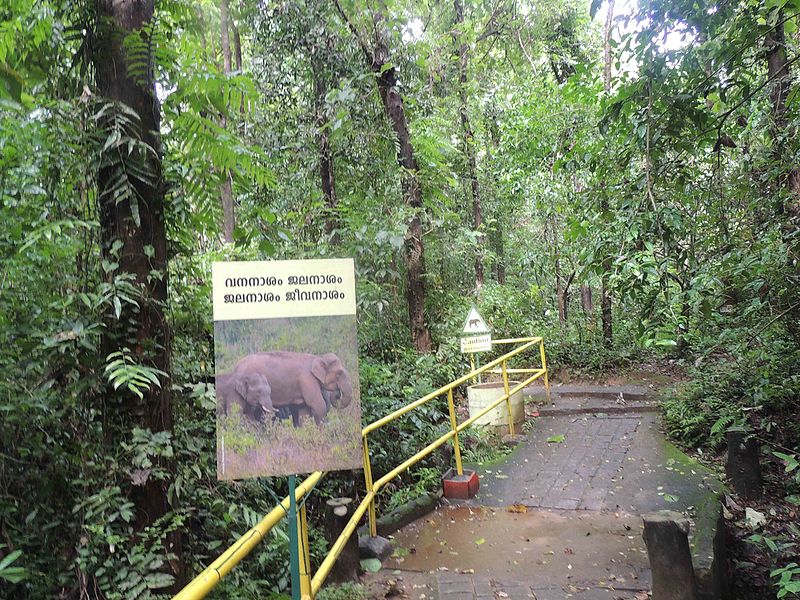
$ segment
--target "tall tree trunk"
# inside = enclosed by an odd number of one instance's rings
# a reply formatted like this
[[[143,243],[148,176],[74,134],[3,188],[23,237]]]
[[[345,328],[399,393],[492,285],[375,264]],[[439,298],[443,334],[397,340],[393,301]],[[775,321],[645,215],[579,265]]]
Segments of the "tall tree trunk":
[[[791,79],[786,53],[786,42],[783,21],[783,12],[781,11],[778,18],[779,24],[774,27],[765,38],[766,54],[768,70],[768,78],[772,81],[771,98],[773,115],[771,131],[773,142],[773,150],[776,160],[784,162],[785,138],[787,131],[787,115],[786,102],[789,94]],[[792,196],[800,195],[800,169],[792,167],[782,178],[782,184]],[[781,215],[785,212],[786,207],[782,203],[777,209]]]
[[[389,53],[383,30],[385,17],[377,11],[374,15],[375,29],[375,44],[371,67],[377,77],[378,91],[386,113],[398,140],[398,150],[397,160],[402,169],[402,186],[405,202],[415,211],[409,222],[405,245],[407,276],[406,294],[413,345],[418,352],[425,353],[432,351],[432,337],[426,321],[424,308],[426,295],[425,282],[425,261],[422,223],[420,214],[423,209],[421,186],[417,177],[418,169],[407,123],[402,97],[397,87],[397,74],[395,68],[389,62]]]
[[[784,189],[786,200],[780,190],[775,196],[779,198],[776,208],[776,214],[781,223],[782,236],[789,250],[787,269],[789,275],[788,288],[790,292],[784,300],[788,306],[786,324],[789,332],[795,340],[800,340],[800,293],[795,281],[798,276],[798,264],[800,257],[800,242],[796,236],[798,218],[800,220],[800,169],[793,165],[779,178],[780,187]],[[765,39],[768,78],[772,81],[771,98],[773,115],[771,131],[774,158],[777,163],[782,165],[786,163],[788,128],[788,123],[786,102],[789,95],[791,80],[789,66],[786,56],[786,43],[784,25],[784,15],[782,10],[778,16],[778,23],[768,34]]]
[[[473,227],[476,233],[480,233],[480,229],[482,222],[482,213],[477,168],[476,154],[474,147],[474,134],[469,120],[467,88],[468,74],[469,48],[467,43],[463,41],[459,42],[459,38],[464,35],[464,12],[461,0],[454,0],[455,22],[455,32],[453,36],[458,47],[459,63],[459,85],[460,117],[464,139],[464,151],[467,162],[468,174],[472,199],[473,217]],[[484,283],[484,271],[481,242],[478,242],[475,260],[475,272],[476,290],[480,291]]]
[[[613,324],[612,301],[609,289],[609,281],[612,265],[611,255],[605,254],[602,263],[601,288],[601,317],[603,337],[606,347],[610,348],[613,343]],[[610,45],[614,8],[614,0],[609,0],[604,33],[604,86],[606,93],[610,93],[611,87],[611,71],[612,67],[611,44]],[[602,216],[609,211],[608,199],[604,184],[600,198],[600,210]]]
[[[504,242],[504,233],[502,224],[498,222],[497,226],[496,241],[495,247],[497,255],[495,269],[495,275],[497,282],[502,285],[506,283],[505,255],[504,254],[505,247]]]
[[[432,337],[425,318],[425,261],[422,222],[420,216],[423,211],[422,191],[417,177],[418,169],[410,137],[402,97],[397,86],[397,71],[389,60],[389,53],[384,30],[386,18],[380,10],[373,11],[373,28],[374,44],[370,47],[342,8],[338,0],[334,0],[337,10],[357,40],[371,69],[375,75],[379,94],[387,117],[397,138],[397,161],[401,168],[401,183],[405,203],[415,211],[409,221],[405,244],[407,275],[406,295],[413,346],[418,352],[427,353],[432,350]]]
[[[314,105],[317,142],[319,154],[319,168],[321,187],[327,210],[325,217],[324,229],[332,244],[337,245],[339,241],[338,233],[335,233],[338,227],[338,220],[336,216],[336,208],[338,204],[335,181],[334,165],[329,135],[329,123],[325,103],[325,99],[327,92],[323,61],[319,47],[313,47],[311,51],[311,61],[314,95]]]
[[[232,189],[232,173],[225,168],[223,182],[220,189],[221,202],[223,210],[223,238],[226,243],[233,243],[234,239],[235,217]],[[225,75],[230,74],[232,65],[232,57],[230,44],[228,0],[220,0],[221,42],[223,61],[223,71]],[[227,118],[223,115],[220,125],[224,128],[227,124]]]
[[[113,102],[126,105],[136,116],[126,128],[125,134],[146,144],[147,150],[136,144],[131,152],[119,153],[117,147],[104,151],[98,175],[98,196],[102,258],[119,266],[106,274],[109,281],[121,274],[132,275],[132,283],[140,292],[138,308],[123,307],[120,318],[115,314],[107,315],[102,344],[107,354],[127,348],[137,363],[170,373],[170,325],[164,314],[167,297],[167,246],[165,226],[160,134],[160,110],[151,73],[135,77],[127,72],[129,66],[124,41],[126,35],[143,30],[153,20],[154,0],[123,2],[116,0],[95,0],[99,17],[93,57],[99,94]],[[129,391],[107,389],[103,408],[104,436],[108,443],[116,445],[129,438],[132,430],[139,427],[155,433],[172,431],[173,423],[170,382],[165,380],[160,387],[152,386],[144,391],[141,399]],[[130,497],[135,507],[134,529],[141,532],[170,512],[166,493],[171,481],[145,477],[142,483],[131,487]],[[179,535],[171,534],[168,538],[166,551],[178,556],[170,566],[178,584],[183,583],[184,569]],[[113,117],[103,124],[107,128],[116,127]],[[119,195],[120,188],[129,190],[128,195]]]
[[[575,270],[570,274],[568,278],[564,281],[560,270],[560,266],[557,261],[556,268],[556,282],[557,302],[560,326],[565,327],[568,321],[568,317],[570,293],[570,287],[575,275]]]

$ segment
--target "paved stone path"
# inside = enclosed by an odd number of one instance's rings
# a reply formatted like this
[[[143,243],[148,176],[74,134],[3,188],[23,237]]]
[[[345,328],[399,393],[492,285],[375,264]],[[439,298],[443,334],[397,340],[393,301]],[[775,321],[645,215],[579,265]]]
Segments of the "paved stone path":
[[[719,486],[711,474],[675,451],[658,430],[657,406],[646,398],[647,390],[630,386],[591,389],[563,386],[553,397],[553,405],[538,407],[541,415],[525,440],[505,462],[478,468],[482,484],[477,498],[450,507],[446,506],[397,533],[394,546],[407,549],[384,565],[396,578],[416,582],[405,587],[406,598],[429,600],[486,600],[498,598],[548,600],[571,598],[579,600],[644,599],[650,584],[649,566],[641,534],[641,513],[667,508],[692,513],[709,500],[709,490]],[[708,540],[693,540],[706,548]]]
[[[513,493],[515,502],[534,507],[565,509],[601,510],[607,497],[611,491],[608,485],[619,471],[632,443],[632,438],[640,423],[639,418],[608,418],[587,420],[561,416],[547,419],[526,448],[525,455],[534,457],[536,468],[523,473],[522,478],[498,490],[504,498]],[[565,441],[548,443],[546,439],[561,439]],[[487,501],[492,497],[485,494],[482,498]]]

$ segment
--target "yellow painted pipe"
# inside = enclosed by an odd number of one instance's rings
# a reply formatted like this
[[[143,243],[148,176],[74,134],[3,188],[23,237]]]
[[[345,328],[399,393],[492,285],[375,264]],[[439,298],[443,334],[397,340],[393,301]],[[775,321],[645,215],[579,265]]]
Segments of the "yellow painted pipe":
[[[366,435],[379,428],[389,423],[403,415],[452,389],[456,388],[474,377],[476,374],[485,372],[500,364],[504,361],[526,350],[536,344],[540,338],[533,338],[522,346],[469,373],[454,381],[403,407],[363,428],[362,435]]]
[[[172,600],[198,600],[205,597],[240,561],[246,557],[259,542],[263,540],[270,530],[288,514],[289,504],[288,495],[279,505],[274,508],[256,525],[244,534],[175,596]],[[310,492],[323,475],[323,472],[314,472],[296,487],[296,500],[301,501],[304,496]]]
[[[400,465],[376,481],[374,487],[376,493],[387,483],[406,470],[420,460],[430,454],[439,447],[456,435],[454,431],[449,431],[404,462]]]
[[[356,530],[359,522],[374,499],[374,493],[368,493],[356,509],[348,522],[311,580],[311,598],[314,598],[321,588],[323,584],[334,564],[343,550],[345,545]]]

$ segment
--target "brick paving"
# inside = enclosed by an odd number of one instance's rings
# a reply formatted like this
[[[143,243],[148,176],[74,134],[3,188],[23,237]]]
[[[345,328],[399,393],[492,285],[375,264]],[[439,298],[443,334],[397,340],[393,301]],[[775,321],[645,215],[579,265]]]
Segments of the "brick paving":
[[[497,505],[520,504],[531,507],[571,510],[601,510],[606,507],[609,494],[613,495],[613,483],[632,445],[633,437],[642,421],[641,415],[634,418],[610,415],[603,418],[566,416],[555,416],[541,419],[535,434],[518,454],[516,462],[528,461],[522,464],[508,465],[503,469],[507,476],[513,470],[515,475],[499,480],[489,476],[484,491],[475,501],[481,504],[493,506]]]
[[[664,508],[684,509],[700,503],[702,494],[713,487],[712,478],[693,467],[673,468],[674,459],[667,459],[658,425],[657,407],[648,401],[642,390],[633,388],[592,390],[565,388],[537,421],[524,443],[502,463],[479,469],[482,487],[476,498],[438,512],[399,533],[397,543],[414,549],[412,555],[385,566],[399,573],[430,577],[430,589],[403,597],[430,600],[564,600],[629,600],[647,598],[649,567],[641,538],[641,513]],[[681,498],[678,504],[665,505],[665,493]],[[623,391],[629,400],[617,397]],[[521,504],[522,510],[508,510]]]
[[[437,576],[437,582],[440,600],[496,600],[500,598],[506,598],[518,600],[529,599],[539,600],[530,586],[520,582],[500,582],[487,577],[469,574],[441,573]]]

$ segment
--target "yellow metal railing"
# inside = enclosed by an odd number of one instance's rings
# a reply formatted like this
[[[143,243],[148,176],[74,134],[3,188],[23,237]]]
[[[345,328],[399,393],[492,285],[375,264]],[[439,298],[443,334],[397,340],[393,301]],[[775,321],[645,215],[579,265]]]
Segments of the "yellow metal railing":
[[[310,575],[305,504],[301,503],[298,515],[301,595],[304,600],[315,598],[347,542],[354,533],[364,515],[368,514],[370,535],[377,535],[375,499],[379,491],[393,479],[449,441],[453,441],[457,473],[463,474],[458,434],[505,401],[509,420],[509,433],[515,433],[510,399],[513,395],[539,378],[543,378],[548,401],[550,393],[544,343],[541,337],[493,340],[492,344],[520,344],[516,348],[427,395],[364,427],[362,434],[366,494],[314,575]],[[446,393],[451,430],[375,481],[373,476],[369,452],[368,438],[369,434]],[[236,564],[241,561],[288,512],[289,502],[288,496],[258,524],[246,533],[178,594],[172,600],[197,600],[206,596]],[[458,425],[454,403],[454,389],[486,372],[502,375],[504,394],[462,423]],[[542,367],[528,369],[508,368],[507,364],[509,360],[533,348],[538,349]],[[296,488],[296,499],[299,504],[310,492],[323,475],[320,471],[312,474]],[[528,374],[527,378],[511,388],[508,374]]]

